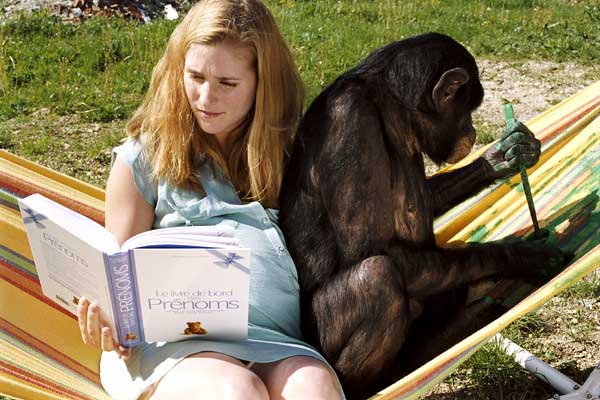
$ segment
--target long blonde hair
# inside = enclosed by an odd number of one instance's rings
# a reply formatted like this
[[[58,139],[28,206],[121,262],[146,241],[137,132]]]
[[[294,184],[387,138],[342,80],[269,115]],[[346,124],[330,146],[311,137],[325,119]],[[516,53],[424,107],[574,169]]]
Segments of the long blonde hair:
[[[204,192],[196,173],[203,153],[217,164],[231,181],[244,201],[256,200],[269,207],[276,207],[284,168],[296,124],[302,112],[304,89],[290,51],[268,9],[258,0],[203,0],[195,4],[171,35],[165,52],[153,70],[149,88],[143,102],[127,124],[127,135],[142,140],[146,154],[153,166],[154,175],[176,186],[190,188]],[[213,136],[203,132],[197,123],[187,99],[183,82],[185,55],[192,44],[214,44],[226,40],[233,40],[250,49],[253,53],[257,78],[256,100],[247,120],[233,133],[234,144],[228,159],[222,155]]]

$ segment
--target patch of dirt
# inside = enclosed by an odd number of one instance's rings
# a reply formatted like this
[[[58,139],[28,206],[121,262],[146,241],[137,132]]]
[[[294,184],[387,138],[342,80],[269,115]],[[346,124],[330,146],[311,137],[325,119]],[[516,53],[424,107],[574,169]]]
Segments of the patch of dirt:
[[[185,12],[192,5],[192,0],[3,0],[0,20],[24,12],[29,12],[33,10],[45,10],[51,14],[58,16],[65,22],[69,23],[78,22],[95,15],[118,15],[145,23],[158,18],[177,19],[180,13]]]
[[[125,136],[125,121],[116,121],[105,123],[84,122],[77,114],[62,116],[53,115],[47,108],[43,108],[31,114],[0,123],[0,137],[9,137],[0,147],[18,155],[24,156],[30,160],[65,174],[103,188],[108,177],[112,147],[118,145],[119,139]]]
[[[487,143],[502,136],[504,125],[503,104],[507,101],[512,102],[516,118],[525,123],[537,115],[582,90],[600,79],[600,65],[580,65],[572,63],[560,63],[545,61],[533,61],[513,62],[482,60],[477,61],[480,72],[480,77],[484,91],[484,98],[482,104],[473,115],[474,125],[480,137]],[[435,166],[430,160],[426,160],[426,172],[431,175],[441,167]],[[477,144],[474,149],[480,148],[481,144]]]
[[[483,103],[475,113],[474,118],[483,123],[484,127],[504,127],[502,107],[506,99],[513,104],[516,117],[524,123],[554,105],[587,87],[600,79],[600,65],[583,66],[570,63],[560,63],[544,61],[527,61],[519,63],[511,63],[500,61],[479,60],[478,65],[485,94]]]

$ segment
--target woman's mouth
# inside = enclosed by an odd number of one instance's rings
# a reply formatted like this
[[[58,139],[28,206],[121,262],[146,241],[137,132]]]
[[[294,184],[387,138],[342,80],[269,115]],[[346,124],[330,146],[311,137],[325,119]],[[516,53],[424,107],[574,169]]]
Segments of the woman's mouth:
[[[200,116],[205,119],[208,119],[215,118],[223,114],[222,112],[212,112],[201,110],[199,110]]]

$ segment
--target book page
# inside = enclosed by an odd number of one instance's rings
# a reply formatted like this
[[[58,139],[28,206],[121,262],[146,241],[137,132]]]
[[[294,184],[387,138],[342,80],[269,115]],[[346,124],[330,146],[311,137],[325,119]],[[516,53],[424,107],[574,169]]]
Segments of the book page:
[[[79,299],[83,296],[98,304],[103,311],[101,318],[114,326],[113,317],[108,315],[111,310],[103,253],[83,240],[77,235],[57,224],[55,220],[62,217],[71,218],[60,210],[46,214],[50,208],[40,207],[40,201],[29,201],[31,196],[18,202],[19,204],[27,233],[29,242],[44,295],[76,316]]]
[[[247,336],[249,297],[250,249],[239,248],[235,249],[132,249],[139,296],[138,301],[141,312],[141,318],[146,341],[175,341],[193,338],[201,338],[227,340],[245,340]]]
[[[203,248],[226,248],[231,247],[236,248],[239,244],[239,240],[235,238],[200,236],[179,235],[181,236],[170,236],[166,242],[164,238],[156,238],[154,237],[144,238],[143,242],[133,241],[127,244],[126,249],[137,248],[146,248],[148,247],[163,248],[194,247]]]
[[[51,220],[57,225],[70,232],[81,240],[86,242],[97,249],[108,254],[114,253],[119,251],[119,244],[112,234],[99,224],[83,215],[82,215],[47,198],[40,194],[34,194],[20,200],[20,203],[34,210],[38,213]],[[23,218],[31,217],[25,212]],[[23,206],[21,208],[23,213]]]
[[[134,236],[123,243],[122,250],[151,246],[157,246],[158,244],[177,246],[209,247],[230,246],[237,246],[240,242],[233,237],[234,228],[222,225],[216,225],[212,226],[187,226],[157,229],[144,232]]]

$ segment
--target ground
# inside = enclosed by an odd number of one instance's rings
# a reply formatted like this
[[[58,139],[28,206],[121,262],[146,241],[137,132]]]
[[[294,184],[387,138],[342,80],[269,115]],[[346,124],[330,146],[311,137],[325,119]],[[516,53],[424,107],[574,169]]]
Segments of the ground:
[[[501,134],[503,127],[502,105],[506,99],[513,103],[516,117],[524,122],[600,79],[600,65],[583,65],[538,61],[510,62],[478,60],[485,93],[484,101],[474,117],[476,127],[485,137],[483,142],[488,142]],[[589,277],[570,294],[554,298],[531,316],[522,321],[523,340],[528,350],[581,383],[600,359],[600,273]],[[80,157],[81,149],[94,145],[109,131],[115,136],[123,136],[125,120],[106,123],[90,123],[82,121],[78,115],[56,116],[46,108],[35,111],[35,118],[25,117],[0,123],[0,129],[8,130],[23,135],[33,135],[41,130],[51,132],[53,136],[65,138],[61,148],[50,148],[31,158],[49,167],[99,186],[103,187],[107,176],[110,157],[110,145],[100,146],[95,157],[86,159]],[[461,398],[474,399],[546,399],[553,394],[553,390],[531,378],[531,383],[514,390],[513,382],[507,382],[507,387],[498,387],[498,381],[491,378],[489,382],[484,382],[476,372],[466,367],[437,387],[425,398],[440,400]],[[58,10],[60,1],[54,0],[0,0],[4,13],[10,13],[26,6],[31,8],[44,3]],[[499,370],[502,366],[492,365],[489,371]],[[509,364],[508,369],[513,369],[518,375],[518,367]],[[65,0],[64,7],[74,4]],[[429,171],[435,171],[435,166],[429,165]],[[18,145],[12,151],[18,152]],[[475,365],[481,369],[481,363]]]

